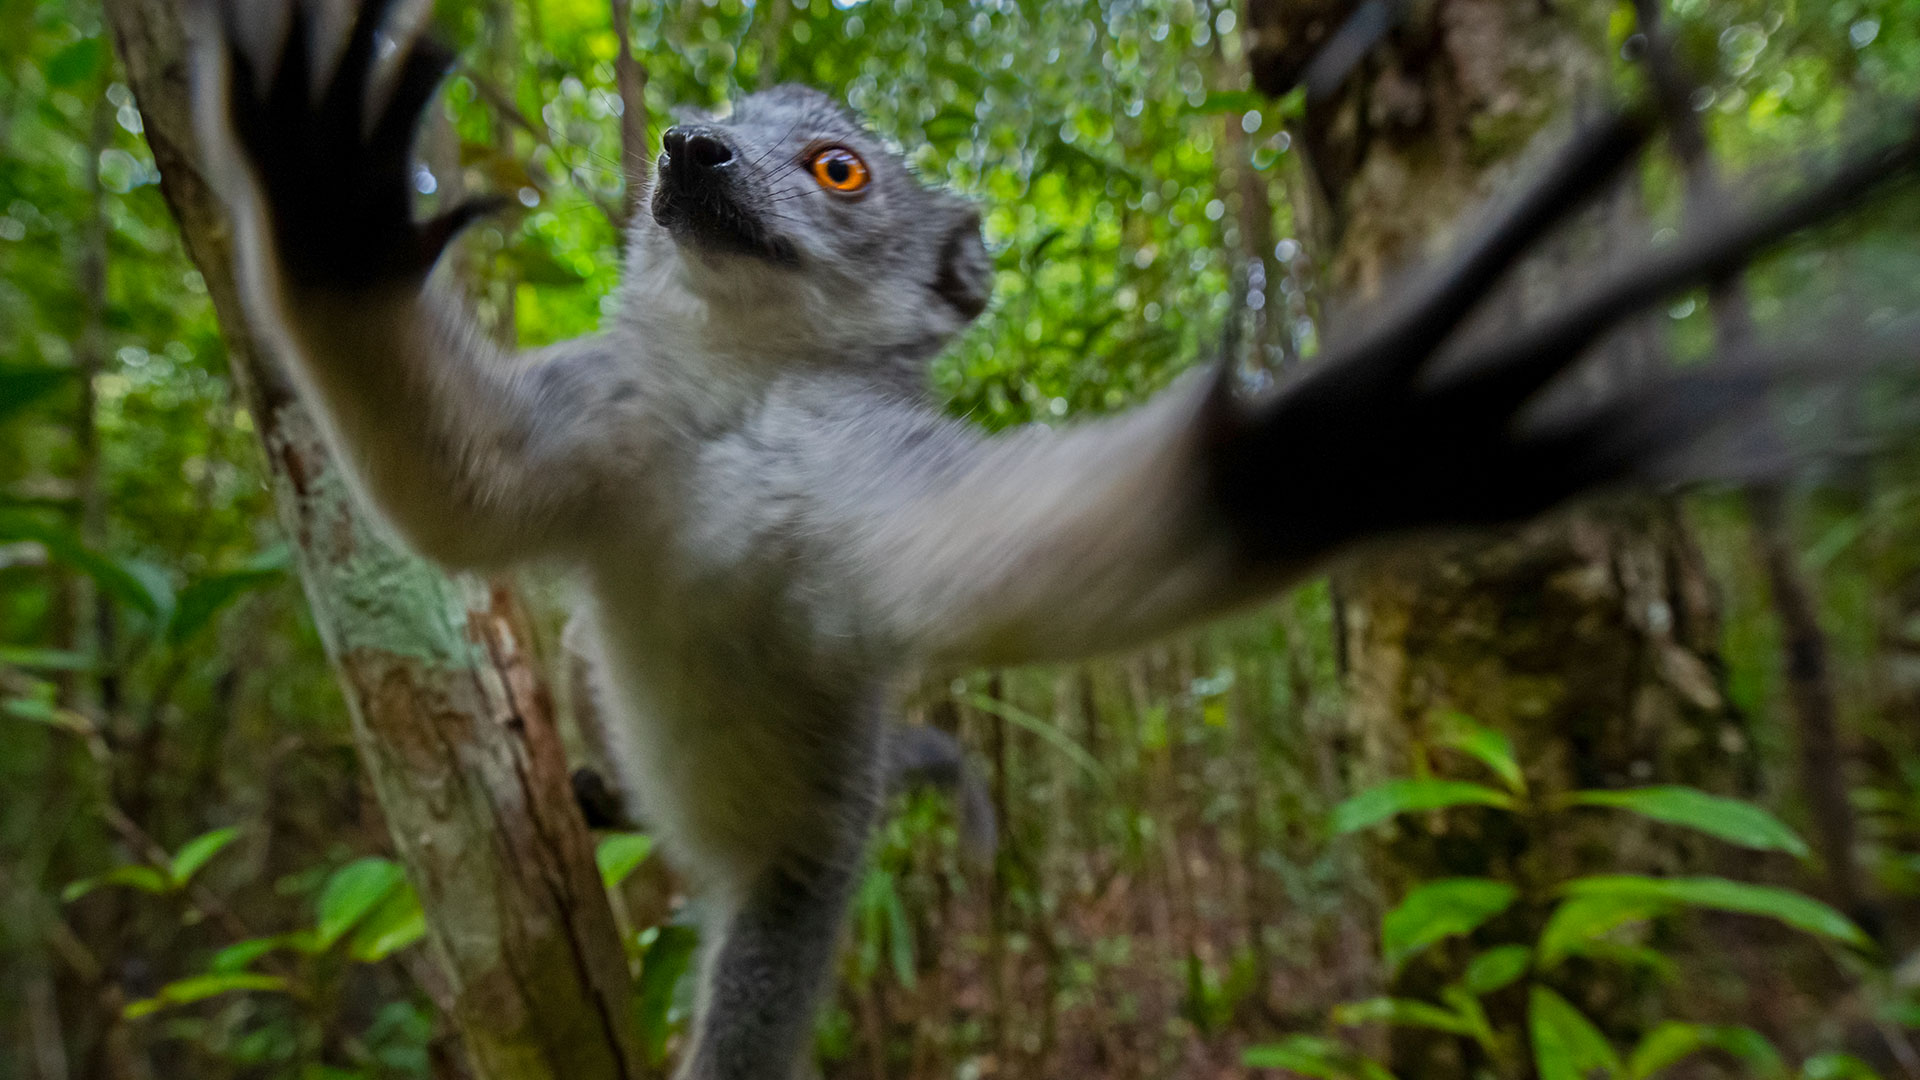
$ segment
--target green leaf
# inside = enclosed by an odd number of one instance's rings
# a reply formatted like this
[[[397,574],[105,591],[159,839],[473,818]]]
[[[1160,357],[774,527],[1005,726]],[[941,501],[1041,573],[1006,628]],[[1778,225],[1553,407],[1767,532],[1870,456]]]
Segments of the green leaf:
[[[606,889],[612,890],[634,872],[651,854],[654,844],[650,836],[639,833],[617,833],[604,838],[596,848],[596,861]]]
[[[1778,1052],[1764,1036],[1748,1027],[1711,1025],[1669,1021],[1659,1025],[1645,1035],[1629,1056],[1626,1067],[1629,1080],[1647,1080],[1657,1073],[1702,1050],[1719,1049],[1744,1060],[1751,1066],[1753,1074],[1762,1077],[1777,1077],[1785,1074],[1785,1064]]]
[[[1468,1034],[1490,1052],[1497,1052],[1498,1042],[1491,1022],[1479,998],[1458,984],[1443,987],[1440,992],[1441,1001],[1453,1010],[1469,1028]]]
[[[173,602],[162,577],[156,576],[152,569],[133,560],[118,560],[90,549],[75,530],[63,523],[54,523],[24,512],[0,510],[0,541],[31,541],[41,544],[50,557],[87,575],[103,592],[158,621]]]
[[[1470,1037],[1478,1035],[1470,1021],[1443,1007],[1419,1000],[1388,997],[1377,997],[1336,1006],[1331,1013],[1334,1022],[1342,1026],[1359,1026],[1371,1023],[1385,1023],[1393,1026],[1422,1028]]]
[[[1417,887],[1383,918],[1381,936],[1382,953],[1389,969],[1396,972],[1409,958],[1446,937],[1469,933],[1509,907],[1519,895],[1515,886],[1485,878],[1453,878],[1425,883]]]
[[[169,873],[173,886],[177,888],[185,885],[214,857],[238,838],[240,830],[236,827],[223,827],[198,836],[184,844],[174,856],[169,869]]]
[[[1599,963],[1616,966],[1628,970],[1638,968],[1658,983],[1676,983],[1682,974],[1679,963],[1655,946],[1628,942],[1595,941],[1579,949],[1582,956]]]
[[[862,882],[856,905],[861,928],[861,971],[866,975],[878,970],[882,946],[887,949],[887,960],[900,984],[911,989],[917,982],[912,931],[893,876],[882,866],[869,867]]]
[[[1529,1027],[1539,1080],[1619,1080],[1624,1072],[1617,1053],[1591,1021],[1557,993],[1536,984],[1530,991]]]
[[[914,937],[898,888],[888,888],[884,905],[889,946],[889,960],[896,980],[904,988],[911,990],[918,984],[914,953]]]
[[[658,928],[657,935],[643,953],[641,972],[635,989],[633,1005],[636,1023],[648,1061],[657,1066],[664,1062],[668,1042],[672,1032],[673,1006],[680,986],[690,967],[698,942],[698,932],[691,926],[669,924]]]
[[[396,887],[391,889],[380,902],[354,929],[349,942],[348,953],[355,960],[364,963],[378,962],[417,943],[427,934],[425,916],[417,894],[410,883],[403,879]]]
[[[0,664],[25,670],[48,671],[89,672],[97,668],[93,657],[85,653],[67,650],[22,647],[0,646]]]
[[[1690,787],[1674,785],[1615,791],[1582,791],[1569,796],[1568,804],[1623,809],[1657,821],[1689,828],[1746,848],[1785,851],[1803,859],[1811,856],[1807,844],[1785,824],[1764,809],[1744,801],[1713,795]]]
[[[1378,1063],[1357,1053],[1339,1041],[1318,1036],[1292,1035],[1276,1043],[1247,1048],[1242,1055],[1242,1063],[1250,1068],[1283,1069],[1319,1080],[1393,1080],[1391,1073]]]
[[[1791,890],[1739,882],[1717,877],[1655,878],[1632,875],[1607,875],[1577,879],[1566,886],[1566,894],[1576,897],[1604,897],[1703,908],[1772,918],[1800,930],[1863,948],[1872,947],[1869,939],[1854,923],[1826,904]]]
[[[1054,724],[1008,703],[984,694],[966,694],[962,699],[966,704],[1000,718],[1035,735],[1073,763],[1100,787],[1110,791],[1113,787],[1113,780],[1108,770],[1076,741]]]
[[[1485,995],[1502,989],[1516,981],[1525,974],[1532,960],[1532,949],[1523,945],[1506,945],[1493,948],[1474,957],[1469,963],[1460,981],[1461,986],[1474,995]]]
[[[230,973],[244,970],[260,958],[281,949],[295,947],[297,942],[296,935],[284,934],[243,940],[228,946],[216,952],[209,962],[209,970],[216,973]]]
[[[1552,912],[1537,942],[1539,965],[1542,970],[1550,970],[1569,956],[1586,953],[1590,944],[1626,924],[1648,920],[1669,911],[1671,904],[1643,897],[1612,894],[1598,894],[1563,900]]]
[[[1462,713],[1450,712],[1443,717],[1435,743],[1475,758],[1491,771],[1516,795],[1525,794],[1526,785],[1522,769],[1517,760],[1511,739],[1504,734],[1483,725]]]
[[[323,888],[318,904],[316,931],[321,948],[329,948],[364,918],[393,891],[404,884],[404,872],[395,862],[379,857],[366,857],[350,863],[334,873]]]
[[[62,890],[62,901],[70,903],[99,888],[113,886],[127,887],[151,894],[159,895],[170,891],[170,881],[161,871],[153,867],[142,865],[126,865],[117,867],[95,877],[71,883]]]
[[[134,1001],[124,1007],[123,1016],[127,1019],[138,1019],[152,1014],[164,1008],[192,1003],[233,992],[252,991],[280,992],[288,990],[287,980],[281,977],[247,972],[229,972],[193,976],[167,984],[153,997]]]
[[[1467,805],[1478,805],[1510,810],[1517,804],[1509,794],[1480,784],[1451,780],[1423,778],[1392,781],[1360,792],[1336,806],[1331,817],[1333,833],[1346,834],[1377,826],[1402,813],[1428,811]]]
[[[37,683],[31,689],[32,696],[8,698],[0,702],[0,712],[17,719],[44,725],[83,736],[92,733],[92,725],[85,716],[59,707],[55,700],[55,689],[50,683]]]
[[[213,575],[195,580],[179,593],[166,632],[168,643],[176,647],[184,643],[213,621],[218,614],[233,602],[250,591],[278,582],[285,574],[282,568],[258,568]]]
[[[33,405],[67,385],[77,374],[76,369],[48,366],[0,365],[0,423],[25,411]]]
[[[64,47],[47,60],[44,70],[47,82],[50,86],[60,88],[71,87],[95,77],[100,70],[104,52],[103,44],[100,38],[83,38]]]
[[[1812,1056],[1803,1063],[1801,1075],[1806,1080],[1883,1080],[1881,1074],[1859,1058],[1840,1052],[1828,1052]]]

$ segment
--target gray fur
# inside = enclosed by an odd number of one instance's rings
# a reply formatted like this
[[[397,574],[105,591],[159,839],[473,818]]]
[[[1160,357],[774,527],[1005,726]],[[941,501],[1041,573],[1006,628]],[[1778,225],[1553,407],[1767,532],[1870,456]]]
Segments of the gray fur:
[[[453,298],[414,282],[346,292],[294,285],[280,262],[251,171],[223,119],[224,59],[216,48],[201,55],[201,115],[215,170],[234,218],[249,311],[287,354],[371,502],[413,547],[453,568],[490,568],[536,558],[570,565],[583,581],[591,651],[609,710],[606,734],[622,784],[701,893],[710,937],[696,1047],[681,1075],[699,1080],[786,1080],[799,1075],[847,900],[887,778],[884,714],[898,678],[916,667],[1011,663],[1120,648],[1213,613],[1246,594],[1225,534],[1202,506],[1195,442],[1203,388],[1189,384],[1129,416],[1061,431],[1034,429],[991,439],[932,410],[921,394],[924,364],[984,307],[991,272],[974,209],[955,197],[921,187],[898,158],[823,94],[791,86],[747,97],[717,129],[735,144],[737,204],[777,244],[778,259],[678,239],[649,214],[635,215],[619,315],[596,337],[511,358],[481,340]],[[857,200],[826,193],[800,162],[822,140],[853,148],[873,172],[872,188]]]

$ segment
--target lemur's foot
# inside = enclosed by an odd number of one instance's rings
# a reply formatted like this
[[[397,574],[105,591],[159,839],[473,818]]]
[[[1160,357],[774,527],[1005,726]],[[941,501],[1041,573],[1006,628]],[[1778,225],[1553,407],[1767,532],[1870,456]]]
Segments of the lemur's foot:
[[[228,78],[224,113],[237,148],[258,187],[272,242],[290,283],[304,287],[351,290],[424,278],[452,238],[468,223],[498,205],[497,201],[469,202],[421,223],[413,218],[415,175],[411,152],[427,106],[452,65],[452,53],[429,35],[393,40],[384,31],[394,0],[362,0],[354,12],[345,42],[337,48],[323,39],[316,0],[289,0],[278,13],[260,0],[214,0]],[[250,56],[244,24],[285,13],[276,56]]]
[[[584,767],[575,770],[570,778],[575,799],[589,827],[595,829],[631,830],[637,827],[629,813],[619,792],[596,770]]]

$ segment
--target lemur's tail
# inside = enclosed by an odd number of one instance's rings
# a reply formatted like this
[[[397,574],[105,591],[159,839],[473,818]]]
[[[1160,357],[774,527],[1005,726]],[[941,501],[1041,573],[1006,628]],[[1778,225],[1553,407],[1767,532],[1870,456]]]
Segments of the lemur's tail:
[[[953,736],[934,727],[893,724],[886,735],[886,788],[889,796],[915,788],[936,788],[954,799],[963,852],[968,859],[980,863],[990,863],[997,847],[997,822],[989,792],[981,776],[969,765],[963,748]]]

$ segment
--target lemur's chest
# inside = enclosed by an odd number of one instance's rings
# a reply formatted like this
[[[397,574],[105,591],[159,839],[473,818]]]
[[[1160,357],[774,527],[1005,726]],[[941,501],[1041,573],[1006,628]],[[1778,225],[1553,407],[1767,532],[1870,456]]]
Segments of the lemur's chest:
[[[804,495],[793,474],[803,454],[766,424],[751,421],[659,447],[644,478],[645,495],[619,541],[593,558],[586,575],[596,624],[597,670],[610,715],[607,734],[624,787],[662,836],[705,863],[760,860],[772,850],[804,845],[802,834],[828,826],[817,797],[848,764],[824,758],[852,745],[844,730],[868,721],[861,713],[882,673],[862,645],[850,587],[833,579],[831,539],[811,535]]]

